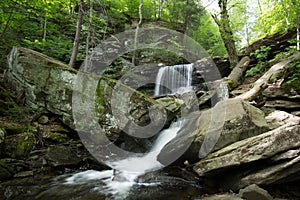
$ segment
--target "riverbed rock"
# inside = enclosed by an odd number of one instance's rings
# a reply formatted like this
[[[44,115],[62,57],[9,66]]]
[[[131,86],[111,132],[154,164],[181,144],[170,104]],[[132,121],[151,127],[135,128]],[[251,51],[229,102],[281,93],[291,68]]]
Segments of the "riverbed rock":
[[[233,143],[243,139],[258,135],[268,130],[268,127],[262,111],[246,102],[239,99],[229,99],[218,103],[212,108],[201,113],[195,113],[188,116],[188,120],[184,121],[182,127],[176,137],[168,144],[163,148],[158,158],[160,162],[165,163],[171,158],[185,151],[182,150],[189,148],[187,152],[182,156],[185,160],[189,160],[191,163],[199,161],[199,157],[204,157],[209,153],[220,149]]]
[[[212,153],[208,156],[194,165],[194,170],[201,176],[215,178],[221,174],[222,174],[222,179],[220,179],[219,183],[223,188],[239,189],[252,184],[263,185],[267,185],[298,180],[300,179],[300,175],[295,175],[300,172],[299,165],[300,158],[299,154],[300,140],[300,121],[299,118],[296,122],[292,120],[277,128],[268,132],[249,138],[243,140],[230,145],[216,152]]]
[[[247,200],[273,200],[273,197],[265,190],[254,184],[250,185],[245,188],[240,190],[239,192],[239,196],[244,199]]]

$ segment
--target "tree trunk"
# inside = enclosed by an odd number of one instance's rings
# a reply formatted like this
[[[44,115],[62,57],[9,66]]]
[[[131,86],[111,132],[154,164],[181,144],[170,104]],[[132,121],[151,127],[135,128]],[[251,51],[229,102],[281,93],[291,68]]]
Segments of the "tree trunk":
[[[229,17],[227,7],[227,0],[219,0],[218,3],[221,11],[220,14],[220,20],[216,15],[212,15],[213,18],[217,25],[218,25],[221,36],[228,54],[229,60],[232,69],[233,68],[237,65],[237,64],[239,60],[238,58],[238,54],[236,49],[235,42],[233,36],[233,32],[230,25]]]
[[[86,40],[86,57],[88,57],[90,44],[91,38],[92,21],[93,13],[93,1],[91,0],[89,0],[89,8],[90,6],[89,11],[89,23],[88,34]]]
[[[72,53],[69,64],[70,67],[74,68],[76,59],[78,52],[79,43],[80,37],[81,29],[83,14],[83,9],[84,1],[82,0],[80,0],[80,3],[78,13],[78,17],[77,21],[76,32],[74,40]]]
[[[160,20],[162,16],[162,9],[164,0],[159,0],[159,4],[158,15],[158,20]]]
[[[47,40],[46,39],[47,31],[47,18],[45,13],[45,16],[43,28],[43,41]]]
[[[297,28],[297,49],[299,52],[300,48],[300,36],[299,25]]]
[[[243,57],[233,70],[232,70],[230,74],[225,80],[226,80],[228,84],[229,90],[233,90],[235,88],[239,85],[243,76],[243,74],[246,70],[249,65],[250,61],[250,59],[247,55],[246,57]]]
[[[132,64],[135,65],[135,56],[136,52],[137,42],[139,27],[141,25],[142,21],[142,12],[143,0],[140,0],[139,9],[139,23],[138,21],[135,33],[134,44],[134,50],[132,60]]]

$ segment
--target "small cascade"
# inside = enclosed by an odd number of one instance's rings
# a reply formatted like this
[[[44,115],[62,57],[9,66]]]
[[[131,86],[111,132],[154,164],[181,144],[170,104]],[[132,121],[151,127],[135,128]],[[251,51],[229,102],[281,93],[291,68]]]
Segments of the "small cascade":
[[[104,187],[94,188],[95,190],[100,189],[98,190],[107,195],[113,195],[113,199],[118,200],[124,199],[127,195],[132,186],[136,184],[146,186],[150,183],[137,183],[138,177],[148,172],[160,169],[164,167],[158,160],[157,162],[157,157],[164,146],[176,136],[182,124],[181,120],[179,120],[173,123],[172,123],[170,127],[160,132],[158,138],[157,138],[149,152],[143,156],[139,157],[132,157],[122,160],[109,163],[113,168],[113,170],[107,170],[99,172],[94,170],[90,170],[83,172],[78,173],[73,175],[65,180],[65,185],[79,185],[88,184],[92,180],[98,180],[106,185]]]
[[[170,127],[160,132],[149,152],[139,157],[130,157],[123,160],[115,161],[108,163],[113,169],[100,172],[91,170],[78,173],[66,179],[65,184],[72,185],[85,184],[92,180],[98,180],[104,184],[104,186],[99,187],[99,191],[108,195],[112,195],[116,200],[125,198],[132,186],[137,185],[142,185],[147,186],[150,184],[141,183],[137,183],[138,177],[146,173],[160,169],[164,167],[157,159],[157,158],[164,146],[176,136],[182,125],[182,120],[178,119],[177,121],[172,123]],[[183,65],[179,65],[168,67],[164,67],[160,69],[157,75],[155,91],[155,95],[159,95],[181,93],[192,90],[191,84],[192,82],[192,78],[193,64],[185,64]]]
[[[167,66],[163,67],[159,69],[156,79],[156,82],[154,95],[156,96],[169,94],[180,93],[184,93],[184,92],[192,90],[192,80],[193,64],[181,64],[183,65]]]

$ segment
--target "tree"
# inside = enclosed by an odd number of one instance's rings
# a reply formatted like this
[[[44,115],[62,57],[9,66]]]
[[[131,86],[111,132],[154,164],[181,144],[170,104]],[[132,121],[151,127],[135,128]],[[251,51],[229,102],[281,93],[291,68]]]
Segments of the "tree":
[[[230,23],[229,16],[227,8],[227,0],[219,0],[218,3],[220,10],[220,19],[218,18],[216,14],[212,14],[212,16],[217,25],[218,25],[221,36],[228,54],[229,60],[232,69],[233,68],[237,65],[237,64],[239,60],[238,58],[238,54],[236,49],[235,42],[233,35],[233,32]]]
[[[84,2],[83,0],[80,0],[79,4],[78,17],[77,21],[76,32],[74,40],[72,54],[70,59],[69,66],[73,68],[75,65],[76,60],[78,52],[79,43],[80,39],[81,28],[83,16],[84,10],[83,12]]]
[[[141,25],[143,17],[142,16],[142,10],[143,4],[143,0],[140,0],[139,7],[138,6],[139,17],[139,21],[138,21],[135,33],[134,44],[134,49],[136,49],[137,45],[137,40],[138,36],[139,26]],[[135,52],[134,50],[132,60],[132,64],[135,65]]]

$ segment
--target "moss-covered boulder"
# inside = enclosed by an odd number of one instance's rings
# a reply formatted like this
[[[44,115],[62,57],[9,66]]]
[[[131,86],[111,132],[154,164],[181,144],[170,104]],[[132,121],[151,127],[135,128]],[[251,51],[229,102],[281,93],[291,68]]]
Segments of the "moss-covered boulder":
[[[36,145],[36,141],[35,134],[31,132],[26,132],[22,134],[21,134],[18,140],[17,148],[16,149],[15,156],[18,158],[26,158],[29,154],[34,148]]]
[[[111,139],[119,139],[120,134],[133,136],[147,125],[151,124],[160,130],[164,126],[164,122],[172,116],[172,110],[169,110],[155,100],[132,88],[112,79],[99,76],[97,74],[83,71],[78,72],[74,69],[47,56],[26,48],[14,47],[11,52],[8,59],[9,67],[5,74],[5,79],[22,97],[27,106],[35,108],[43,108],[59,117],[65,124],[74,129],[79,130],[83,127],[98,124]],[[151,137],[152,131],[155,135],[156,130],[149,130],[150,135],[145,135],[141,137]]]
[[[29,49],[14,46],[8,58],[9,66],[5,73],[5,79],[16,91],[20,99],[28,106],[35,108],[44,108],[60,116],[60,117],[67,125],[72,126],[72,122],[71,105],[73,82],[76,76],[76,70],[73,69],[62,63],[42,54]]]
[[[48,162],[50,165],[55,167],[62,166],[66,167],[69,166],[74,166],[78,165],[81,161],[81,158],[77,155],[76,148],[72,148],[72,146],[68,146],[60,145],[61,146],[56,146],[50,147],[47,149],[46,158]]]

